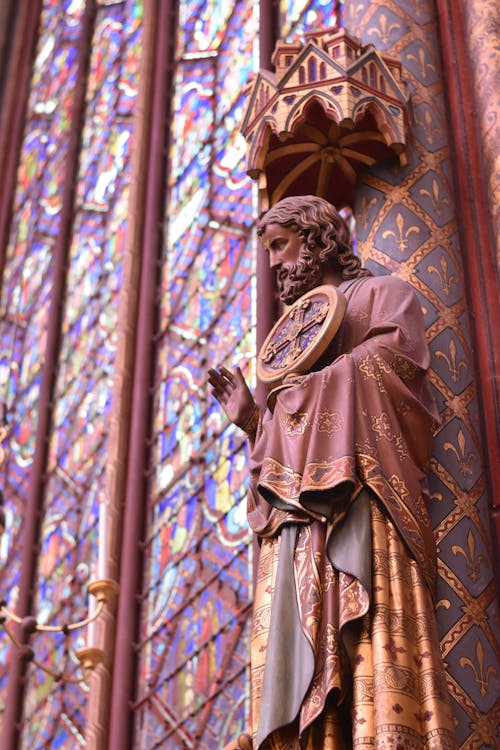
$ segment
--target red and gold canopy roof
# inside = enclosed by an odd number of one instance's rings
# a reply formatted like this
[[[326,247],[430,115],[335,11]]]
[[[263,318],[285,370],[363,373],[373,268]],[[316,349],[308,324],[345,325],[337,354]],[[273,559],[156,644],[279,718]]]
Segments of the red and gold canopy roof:
[[[408,127],[407,105],[408,101],[401,78],[401,66],[398,61],[378,53],[372,45],[364,45],[345,30],[329,29],[306,34],[305,43],[278,41],[273,57],[276,73],[261,70],[250,85],[247,109],[241,128],[248,144],[248,174],[258,182],[263,210],[289,195],[314,194],[325,198],[336,205],[353,202],[355,185],[360,171],[378,162],[399,157],[401,164],[405,163],[404,152]]]

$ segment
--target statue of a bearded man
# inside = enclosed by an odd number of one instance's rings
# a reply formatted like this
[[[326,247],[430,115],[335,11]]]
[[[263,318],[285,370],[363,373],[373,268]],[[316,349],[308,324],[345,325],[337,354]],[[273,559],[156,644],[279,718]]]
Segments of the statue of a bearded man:
[[[240,370],[211,369],[209,375],[212,391],[231,421],[246,431],[250,442],[249,522],[260,543],[251,643],[251,672],[253,745],[255,750],[336,750],[353,747],[398,750],[455,750],[456,744],[444,669],[440,653],[433,601],[436,567],[436,549],[428,512],[429,497],[426,476],[434,427],[438,417],[427,379],[429,359],[420,307],[411,287],[393,276],[373,277],[353,254],[348,228],[333,206],[315,195],[282,199],[261,218],[257,232],[276,274],[281,300],[289,305],[318,285],[334,285],[347,299],[342,324],[326,353],[308,372],[286,376],[262,410],[257,406]]]

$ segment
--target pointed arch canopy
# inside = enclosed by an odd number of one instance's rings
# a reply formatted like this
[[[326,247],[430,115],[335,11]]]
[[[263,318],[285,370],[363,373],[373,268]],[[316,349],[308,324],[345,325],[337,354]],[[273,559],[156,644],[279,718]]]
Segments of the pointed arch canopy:
[[[354,201],[354,188],[360,171],[377,163],[399,157],[400,163],[405,164],[405,149],[408,126],[407,108],[408,100],[400,79],[400,66],[398,61],[380,56],[371,45],[364,47],[344,29],[336,30],[329,29],[320,34],[310,33],[305,44],[278,42],[273,58],[276,73],[261,70],[249,86],[247,110],[241,127],[248,144],[247,168],[249,176],[258,181],[261,200],[264,209],[286,196],[314,193],[336,204],[340,199]]]

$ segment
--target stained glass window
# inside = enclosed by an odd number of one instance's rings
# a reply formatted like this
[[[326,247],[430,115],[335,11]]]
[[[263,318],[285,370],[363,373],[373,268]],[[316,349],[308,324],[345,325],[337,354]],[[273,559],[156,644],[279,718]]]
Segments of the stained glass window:
[[[181,2],[175,79],[174,112],[169,163],[169,200],[165,208],[168,229],[165,240],[153,412],[154,424],[150,485],[152,522],[146,542],[146,585],[144,589],[135,746],[177,748],[186,736],[199,748],[218,748],[245,728],[248,718],[247,675],[250,599],[251,542],[246,521],[245,501],[247,464],[243,435],[225,422],[218,406],[207,397],[206,370],[210,365],[224,363],[232,367],[239,364],[253,382],[254,319],[253,302],[254,241],[251,230],[256,208],[252,188],[245,172],[245,144],[238,128],[245,104],[241,88],[256,64],[257,3],[241,0],[237,2]]]
[[[66,282],[66,300],[46,478],[39,561],[34,606],[39,624],[62,624],[81,619],[88,609],[86,589],[92,560],[97,559],[96,534],[97,503],[102,493],[116,343],[117,298],[120,287],[133,135],[132,116],[136,96],[140,49],[142,2],[98,3],[94,24],[79,174],[75,192],[74,221]],[[23,475],[31,466],[48,309],[52,287],[52,252],[58,233],[77,63],[76,50],[80,40],[84,1],[61,2],[45,1],[32,83],[28,120],[18,178],[17,213],[7,261],[7,278],[2,299],[2,325],[8,393],[3,397],[16,406],[11,418],[15,434],[8,440],[11,453],[6,491],[10,502],[19,494],[24,502],[26,493]],[[71,749],[84,744],[86,683],[62,682],[58,685],[45,673],[31,666],[28,674],[23,725],[23,747],[57,746]],[[47,668],[81,679],[74,651],[84,638],[50,634],[37,634],[33,644],[37,659]],[[6,589],[15,593],[13,575],[18,566],[5,567]],[[7,519],[10,538],[15,539],[17,519]],[[10,542],[2,553],[9,558]]]
[[[326,28],[336,25],[341,25],[341,14],[343,3],[338,0],[280,0],[280,15],[281,27],[280,36],[285,39],[294,38],[304,33],[315,29]]]
[[[83,3],[71,3],[67,9],[55,1],[45,3],[40,24],[40,33],[18,172],[9,243],[7,249],[0,308],[0,342],[2,377],[1,402],[6,403],[9,429],[3,487],[6,498],[6,531],[2,538],[1,565],[2,590],[10,606],[15,609],[19,580],[20,566],[12,563],[19,551],[19,540],[25,508],[37,424],[41,371],[44,360],[48,317],[53,279],[52,251],[60,228],[61,187],[68,150],[68,135],[76,72],[76,52],[83,7]],[[1,668],[0,693],[5,694],[7,641],[2,637],[0,649]]]

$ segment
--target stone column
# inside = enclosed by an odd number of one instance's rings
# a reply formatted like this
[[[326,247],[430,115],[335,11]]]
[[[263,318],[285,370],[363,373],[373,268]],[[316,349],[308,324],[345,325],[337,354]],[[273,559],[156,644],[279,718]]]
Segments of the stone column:
[[[474,83],[475,109],[477,114],[479,139],[482,147],[485,176],[491,210],[492,225],[495,237],[497,268],[500,269],[500,109],[499,85],[500,65],[500,33],[498,29],[499,6],[497,0],[461,0],[465,31],[465,39],[469,55],[467,60],[460,61],[462,65],[469,65]]]

